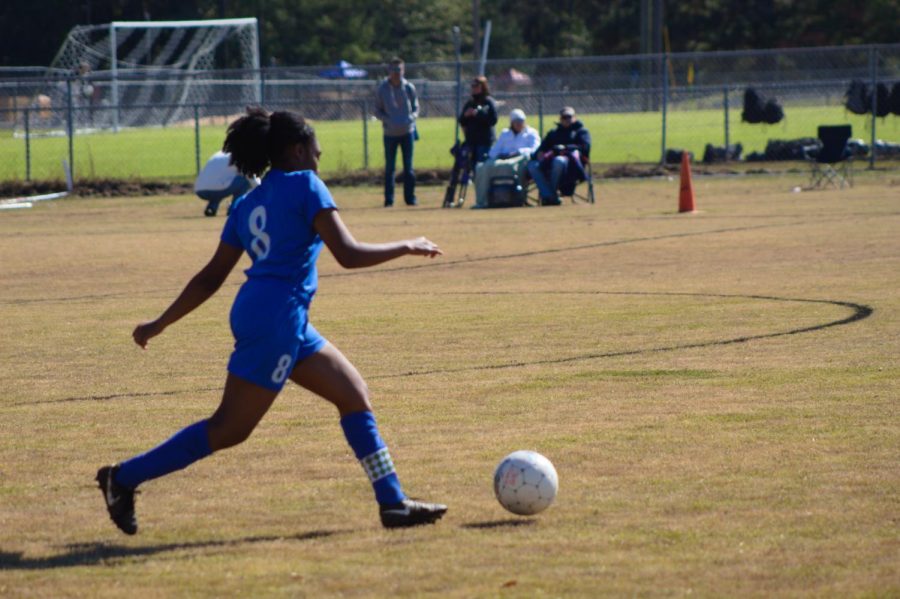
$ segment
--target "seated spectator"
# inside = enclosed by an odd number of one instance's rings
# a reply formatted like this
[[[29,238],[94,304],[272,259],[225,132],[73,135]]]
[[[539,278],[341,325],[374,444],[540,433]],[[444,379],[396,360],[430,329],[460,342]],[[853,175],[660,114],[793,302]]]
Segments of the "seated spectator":
[[[549,132],[540,145],[533,160],[528,163],[528,171],[538,187],[542,205],[560,205],[559,195],[571,195],[577,182],[586,179],[583,163],[589,156],[591,144],[590,134],[581,121],[576,120],[574,108],[565,106],[560,112],[560,121],[555,129]]]
[[[196,195],[207,202],[204,214],[209,217],[215,216],[221,201],[229,195],[233,196],[231,204],[240,196],[260,183],[255,177],[252,181],[240,174],[234,166],[230,164],[231,154],[219,150],[208,161],[197,177],[194,187]]]
[[[496,177],[513,176],[522,181],[528,161],[541,142],[538,132],[526,124],[526,114],[520,109],[515,109],[510,112],[510,127],[503,130],[496,143],[491,147],[486,161],[477,165],[475,178],[476,196],[476,203],[473,208],[488,208],[488,195],[491,179]]]

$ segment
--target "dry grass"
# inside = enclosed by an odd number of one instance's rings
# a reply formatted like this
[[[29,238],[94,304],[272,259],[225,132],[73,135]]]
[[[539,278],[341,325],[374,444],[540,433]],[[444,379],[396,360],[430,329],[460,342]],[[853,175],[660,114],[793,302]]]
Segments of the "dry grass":
[[[405,259],[376,269],[347,273],[324,255],[312,321],[359,366],[371,386],[380,421],[408,491],[451,504],[450,514],[434,528],[390,533],[379,528],[368,484],[344,443],[332,408],[296,388],[287,389],[248,443],[146,486],[137,501],[142,530],[134,539],[119,534],[107,519],[91,479],[98,465],[141,451],[215,408],[231,344],[226,315],[242,274],[236,271],[221,293],[142,352],[129,341],[133,323],[157,314],[212,252],[222,220],[201,218],[201,203],[189,198],[61,201],[0,215],[0,314],[3,324],[0,354],[0,593],[4,596],[391,596],[895,596],[900,594],[898,382],[900,347],[900,185],[887,174],[868,174],[851,190],[790,193],[798,177],[695,180],[700,214],[676,216],[677,181],[603,182],[598,205],[500,211],[380,208],[377,190],[334,190],[357,237],[375,241],[424,233],[442,244],[447,256],[433,262]],[[500,457],[517,448],[537,448],[555,463],[562,482],[557,504],[535,519],[519,519],[503,512],[492,496],[491,474]],[[442,189],[422,189],[424,203],[438,206]],[[820,328],[857,314],[857,321]]]

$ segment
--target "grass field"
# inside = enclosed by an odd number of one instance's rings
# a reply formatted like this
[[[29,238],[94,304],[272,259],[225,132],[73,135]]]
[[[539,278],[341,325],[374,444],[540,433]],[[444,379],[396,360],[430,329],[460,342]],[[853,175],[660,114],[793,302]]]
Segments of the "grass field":
[[[190,180],[196,175],[195,133],[192,126],[161,129],[137,129],[76,136],[74,146],[76,176],[94,178],[135,178],[173,180]],[[582,114],[581,117],[592,134],[594,143],[593,160],[599,163],[659,162],[661,148],[661,115],[657,113]],[[753,151],[763,151],[769,139],[791,139],[816,136],[818,124],[852,123],[855,136],[869,142],[871,135],[870,120],[847,112],[841,107],[788,107],[786,120],[776,125],[752,125],[740,122],[740,108],[730,110],[730,142],[743,144],[745,155]],[[322,172],[328,174],[359,170],[364,167],[363,127],[361,121],[324,121],[315,123],[323,150]],[[719,110],[686,110],[673,110],[668,114],[667,148],[689,148],[700,160],[706,144],[724,145],[724,113]],[[415,162],[417,169],[448,168],[452,165],[449,150],[453,142],[454,122],[449,118],[422,118],[419,123],[421,138],[416,147]],[[31,142],[32,179],[62,179],[60,161],[68,157],[68,141],[65,137],[36,138]],[[24,179],[26,173],[25,142],[6,132],[0,138],[0,180]],[[200,134],[202,162],[221,146],[228,121],[223,118],[219,124],[202,126]],[[384,161],[380,122],[372,121],[368,127],[369,169],[383,169]],[[900,143],[900,117],[878,119],[878,138]],[[555,115],[544,120],[545,133],[555,125]],[[538,128],[537,115],[530,115],[530,125]],[[507,126],[505,116],[499,125]]]
[[[126,538],[111,525],[92,479],[98,466],[148,448],[216,407],[232,342],[227,323],[229,305],[243,277],[237,269],[218,295],[141,351],[129,339],[134,324],[157,315],[212,252],[223,220],[203,218],[194,198],[68,199],[0,213],[0,315],[3,323],[0,368],[0,597],[222,596],[481,597],[718,596],[897,597],[900,593],[900,423],[897,416],[900,391],[900,178],[864,172],[853,189],[790,193],[799,176],[694,179],[699,213],[676,215],[678,181],[601,181],[598,204],[500,211],[440,210],[441,188],[422,188],[423,207],[382,210],[377,189],[334,189],[345,219],[360,240],[378,241],[424,234],[440,243],[446,255],[434,261],[407,258],[367,271],[343,271],[324,253],[312,321],[356,363],[370,385],[379,420],[408,493],[449,503],[450,513],[433,528],[389,532],[380,528],[368,483],[344,442],[332,407],[296,388],[287,388],[247,443],[145,486],[137,501],[141,532]],[[548,511],[531,519],[506,514],[492,497],[492,470],[503,456],[520,447],[538,450],[555,462],[561,493]]]

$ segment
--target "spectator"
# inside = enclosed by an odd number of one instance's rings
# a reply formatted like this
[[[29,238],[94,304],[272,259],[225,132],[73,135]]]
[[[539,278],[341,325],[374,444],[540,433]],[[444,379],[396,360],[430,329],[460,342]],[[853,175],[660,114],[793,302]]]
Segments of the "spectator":
[[[407,205],[413,206],[417,204],[415,193],[415,174],[413,168],[413,156],[414,142],[418,138],[416,123],[419,108],[414,85],[404,78],[405,65],[401,58],[395,57],[390,62],[388,77],[383,80],[376,89],[375,108],[375,116],[383,123],[385,158],[385,176],[384,207],[391,207],[394,201],[396,157],[398,146],[402,152],[404,185],[404,200]]]
[[[491,97],[487,79],[483,75],[474,78],[471,84],[472,97],[466,102],[458,119],[459,123],[463,128],[465,135],[465,143],[468,147],[473,165],[482,162],[487,159],[488,153],[496,138],[494,127],[498,120],[495,100]]]
[[[528,170],[537,185],[543,205],[560,205],[559,192],[561,187],[574,189],[574,182],[586,178],[581,160],[587,160],[590,154],[591,140],[590,134],[581,121],[576,119],[574,108],[566,106],[560,112],[560,121],[555,129],[549,132],[537,150],[535,158],[528,163]]]
[[[230,215],[231,207],[237,198],[247,192],[250,188],[259,184],[258,180],[249,179],[242,175],[238,171],[231,163],[231,155],[223,151],[217,151],[208,161],[197,177],[194,188],[196,195],[208,203],[204,213],[207,217],[216,216],[219,205],[224,198],[231,195],[232,199],[228,212]]]
[[[522,182],[525,169],[529,160],[541,143],[540,137],[537,131],[526,124],[526,114],[520,109],[515,109],[510,112],[510,127],[502,131],[497,141],[490,149],[487,160],[477,166],[475,179],[476,191],[476,203],[474,208],[488,208],[488,193],[491,180],[496,177],[513,176]]]

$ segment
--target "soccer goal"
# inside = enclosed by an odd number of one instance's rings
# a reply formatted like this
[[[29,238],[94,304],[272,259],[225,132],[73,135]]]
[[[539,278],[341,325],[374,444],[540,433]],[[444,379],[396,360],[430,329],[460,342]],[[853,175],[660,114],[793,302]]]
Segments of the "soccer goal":
[[[52,108],[53,118],[61,124],[71,122],[81,132],[97,129],[118,129],[122,127],[165,126],[195,118],[195,107],[203,107],[206,114],[211,104],[226,103],[237,106],[260,101],[260,65],[257,20],[252,18],[210,20],[113,22],[103,25],[77,26],[71,30],[48,71],[54,82],[44,94]],[[216,74],[226,69],[228,76]]]

